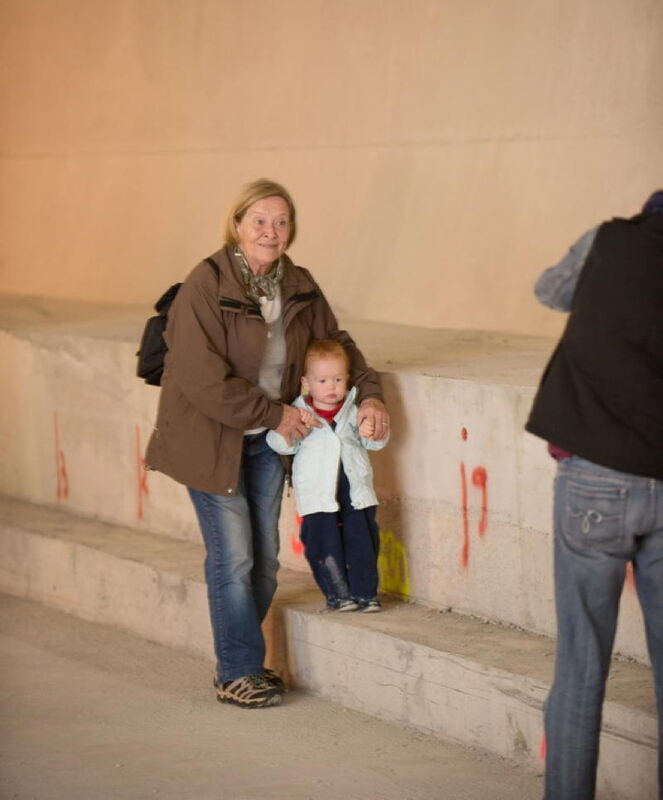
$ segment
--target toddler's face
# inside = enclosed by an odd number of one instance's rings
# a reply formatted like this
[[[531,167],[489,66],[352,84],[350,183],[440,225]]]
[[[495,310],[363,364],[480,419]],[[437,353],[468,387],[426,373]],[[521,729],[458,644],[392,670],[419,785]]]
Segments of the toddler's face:
[[[307,373],[302,379],[302,392],[310,395],[315,406],[324,410],[331,410],[342,402],[347,392],[349,377],[346,370],[346,365],[343,358],[333,356],[325,359],[310,360],[307,369]]]

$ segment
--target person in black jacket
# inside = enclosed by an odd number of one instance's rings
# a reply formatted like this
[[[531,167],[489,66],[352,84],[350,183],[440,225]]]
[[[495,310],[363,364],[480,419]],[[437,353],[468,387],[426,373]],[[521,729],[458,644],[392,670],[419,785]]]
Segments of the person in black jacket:
[[[556,610],[558,631],[554,682],[545,706],[546,756],[545,800],[592,800],[595,791],[602,707],[627,563],[632,562],[654,676],[659,722],[659,791],[663,791],[662,721],[663,717],[663,191],[656,191],[646,202],[641,213],[630,219],[613,219],[585,233],[558,265],[543,272],[534,289],[541,303],[570,313],[566,327],[544,373],[525,429],[548,441],[551,454],[559,461],[554,491],[554,545]]]

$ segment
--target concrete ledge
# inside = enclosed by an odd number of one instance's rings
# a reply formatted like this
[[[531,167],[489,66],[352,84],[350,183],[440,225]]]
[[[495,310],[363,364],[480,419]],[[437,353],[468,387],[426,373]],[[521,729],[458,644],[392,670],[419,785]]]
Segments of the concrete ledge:
[[[373,458],[380,507],[378,514],[382,543],[380,570],[383,590],[437,609],[453,609],[548,635],[555,635],[550,534],[554,462],[547,455],[544,443],[524,433],[523,427],[537,381],[553,344],[549,339],[474,331],[431,330],[344,320],[371,363],[382,373],[386,397],[394,420],[392,443]],[[143,452],[154,422],[158,391],[134,378],[136,346],[148,309],[0,296],[0,382],[10,390],[0,393],[0,493],[41,504],[56,504],[69,512],[189,542],[200,541],[196,521],[186,490],[161,474],[144,471]],[[637,599],[631,584],[623,594],[616,644],[617,651],[647,664],[648,658]],[[282,564],[307,573],[301,551],[292,497],[285,503],[281,523]]]
[[[352,708],[417,727],[424,731],[493,752],[540,769],[539,750],[542,735],[541,708],[551,676],[553,647],[549,639],[456,614],[388,600],[383,615],[345,615],[320,613],[321,601],[308,575],[283,569],[275,611],[265,624],[273,664],[289,672],[294,682]],[[203,551],[200,545],[76,517],[57,509],[50,509],[6,498],[0,502],[0,591],[39,601],[96,622],[114,625],[152,640],[210,657],[212,650],[202,572]],[[648,800],[656,797],[656,719],[650,671],[641,665],[617,661],[613,666],[605,710],[600,775],[601,797]]]

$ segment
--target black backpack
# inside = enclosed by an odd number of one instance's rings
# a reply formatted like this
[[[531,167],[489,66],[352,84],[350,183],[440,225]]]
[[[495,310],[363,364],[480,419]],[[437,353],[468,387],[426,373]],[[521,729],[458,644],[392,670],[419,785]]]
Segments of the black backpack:
[[[146,322],[137,353],[137,364],[136,375],[150,385],[160,386],[164,367],[164,359],[168,348],[163,337],[167,324],[169,310],[182,284],[178,282],[170,287],[159,299],[154,306],[157,315],[150,317]],[[220,274],[219,265],[210,257],[205,260],[214,270],[218,278]]]

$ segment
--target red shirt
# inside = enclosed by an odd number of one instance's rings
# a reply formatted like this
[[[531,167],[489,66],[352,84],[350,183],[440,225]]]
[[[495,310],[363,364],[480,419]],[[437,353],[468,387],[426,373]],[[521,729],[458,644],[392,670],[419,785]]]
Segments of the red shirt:
[[[332,425],[335,415],[341,410],[344,401],[339,404],[334,408],[329,410],[319,408],[314,405],[310,399],[308,399],[307,402],[319,416]]]

